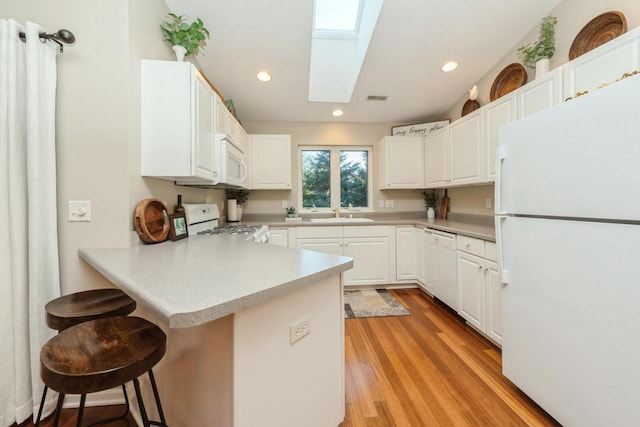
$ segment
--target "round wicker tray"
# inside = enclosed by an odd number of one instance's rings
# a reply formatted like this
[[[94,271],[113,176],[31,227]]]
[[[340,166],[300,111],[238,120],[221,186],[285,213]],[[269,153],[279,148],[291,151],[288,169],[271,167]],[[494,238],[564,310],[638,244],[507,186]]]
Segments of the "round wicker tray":
[[[468,114],[480,108],[480,104],[475,100],[468,99],[463,106],[461,114],[461,118]]]
[[[527,83],[527,74],[525,69],[520,63],[512,63],[503,69],[497,76],[492,85],[490,92],[490,100],[493,101],[513,91]]]
[[[572,60],[625,33],[627,29],[627,24],[626,19],[623,13],[616,11],[610,11],[597,16],[584,26],[574,39],[569,51],[569,60]]]

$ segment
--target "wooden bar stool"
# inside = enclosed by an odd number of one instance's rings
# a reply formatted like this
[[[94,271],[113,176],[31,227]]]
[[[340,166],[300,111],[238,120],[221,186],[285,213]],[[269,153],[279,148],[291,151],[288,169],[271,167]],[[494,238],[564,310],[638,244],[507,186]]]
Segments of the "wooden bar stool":
[[[80,394],[81,398],[78,413],[77,426],[81,427],[82,423],[86,394],[106,390],[133,381],[141,416],[145,427],[153,425],[167,427],[152,369],[164,356],[166,349],[166,336],[160,328],[152,323],[139,317],[118,316],[97,319],[81,323],[66,329],[51,339],[42,347],[40,356],[41,366],[41,377],[47,387],[59,392],[54,421],[54,427],[58,424],[63,401],[66,394]],[[160,421],[150,421],[147,415],[140,389],[138,378],[146,372],[149,376]],[[39,425],[42,403],[35,425]]]
[[[51,301],[45,306],[46,312],[46,321],[48,326],[53,330],[61,331],[83,322],[103,317],[127,315],[133,312],[136,307],[136,302],[122,291],[118,289],[98,289],[74,293],[57,298]]]
[[[46,304],[46,322],[49,327],[59,332],[80,323],[104,317],[127,315],[133,312],[136,308],[136,302],[119,289],[96,289],[69,294],[55,299]],[[129,412],[129,402],[125,386],[123,384],[122,389],[126,407],[122,415],[104,420],[96,424],[109,422],[125,418]],[[40,419],[48,389],[45,385],[37,419]]]

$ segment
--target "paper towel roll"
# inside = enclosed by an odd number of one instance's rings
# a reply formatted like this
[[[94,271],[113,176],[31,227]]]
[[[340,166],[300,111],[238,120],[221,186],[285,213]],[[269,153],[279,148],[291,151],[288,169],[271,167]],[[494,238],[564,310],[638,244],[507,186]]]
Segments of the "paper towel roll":
[[[235,199],[230,199],[226,201],[228,202],[227,214],[227,221],[229,221],[233,222],[238,221],[237,214],[237,200]]]

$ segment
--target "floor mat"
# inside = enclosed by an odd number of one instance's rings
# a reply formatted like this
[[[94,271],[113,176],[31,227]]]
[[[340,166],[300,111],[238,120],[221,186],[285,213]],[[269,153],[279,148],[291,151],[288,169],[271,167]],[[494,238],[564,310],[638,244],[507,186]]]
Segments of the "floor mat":
[[[368,289],[366,290],[344,290],[345,318],[358,318],[375,317],[398,316],[405,316],[410,314],[386,289]]]

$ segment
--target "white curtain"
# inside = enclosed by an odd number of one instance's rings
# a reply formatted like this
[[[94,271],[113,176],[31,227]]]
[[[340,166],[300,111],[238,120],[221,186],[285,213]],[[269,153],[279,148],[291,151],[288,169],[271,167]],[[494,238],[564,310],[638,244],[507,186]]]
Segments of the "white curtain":
[[[0,237],[0,362],[0,427],[23,422],[38,408],[43,386],[39,374],[39,349],[55,332],[46,327],[44,306],[50,300],[60,295],[57,230],[55,132],[56,44],[39,40],[39,34],[44,29],[28,21],[24,27],[11,20],[0,19]],[[26,32],[26,42],[21,42],[19,32]],[[48,403],[47,412],[52,410],[52,396]]]

